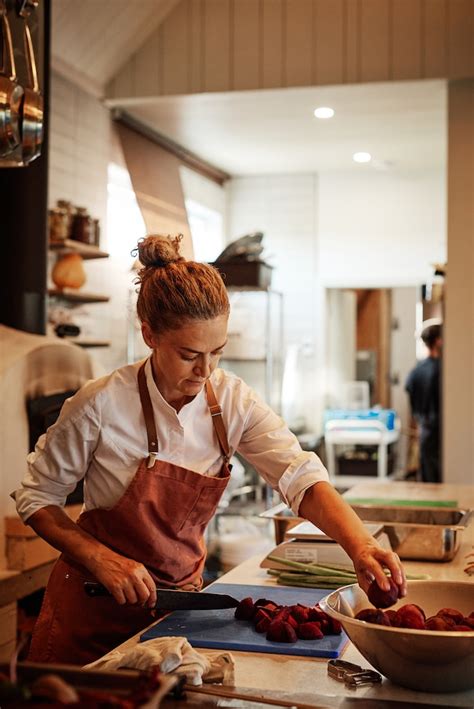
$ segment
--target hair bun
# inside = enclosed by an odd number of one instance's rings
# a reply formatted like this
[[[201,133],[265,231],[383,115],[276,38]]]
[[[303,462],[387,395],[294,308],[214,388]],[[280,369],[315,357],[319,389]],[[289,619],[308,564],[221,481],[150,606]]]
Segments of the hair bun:
[[[183,236],[181,234],[175,237],[158,235],[150,235],[139,241],[137,246],[138,258],[140,262],[145,268],[150,267],[155,268],[166,267],[168,264],[186,260],[180,255],[179,246]]]

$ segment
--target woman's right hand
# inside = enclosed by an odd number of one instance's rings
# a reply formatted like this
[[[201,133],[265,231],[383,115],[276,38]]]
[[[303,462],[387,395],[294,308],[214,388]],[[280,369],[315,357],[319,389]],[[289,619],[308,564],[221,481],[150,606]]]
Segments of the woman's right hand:
[[[104,548],[98,555],[94,555],[88,567],[100,583],[106,587],[120,605],[129,604],[135,605],[139,604],[148,608],[155,607],[157,598],[156,585],[146,567],[140,563],[116,553],[109,549]]]

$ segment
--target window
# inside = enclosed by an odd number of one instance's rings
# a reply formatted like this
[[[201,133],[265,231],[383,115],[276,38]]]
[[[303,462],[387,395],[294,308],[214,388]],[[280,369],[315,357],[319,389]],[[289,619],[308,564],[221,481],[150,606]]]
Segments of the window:
[[[110,163],[108,169],[108,198],[107,213],[108,233],[107,248],[112,258],[124,265],[133,265],[131,251],[136,247],[138,239],[146,235],[146,228],[127,169],[115,163]]]
[[[199,203],[191,199],[186,199],[185,202],[190,230],[193,243],[194,255],[195,261],[210,262],[214,261],[224,248],[223,225],[223,221],[222,214]]]

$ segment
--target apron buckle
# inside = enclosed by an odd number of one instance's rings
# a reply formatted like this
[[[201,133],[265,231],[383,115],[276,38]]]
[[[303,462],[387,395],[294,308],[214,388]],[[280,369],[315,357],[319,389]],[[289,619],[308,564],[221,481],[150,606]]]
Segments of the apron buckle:
[[[147,464],[147,468],[149,468],[153,467],[157,457],[157,454],[154,452],[149,452]]]

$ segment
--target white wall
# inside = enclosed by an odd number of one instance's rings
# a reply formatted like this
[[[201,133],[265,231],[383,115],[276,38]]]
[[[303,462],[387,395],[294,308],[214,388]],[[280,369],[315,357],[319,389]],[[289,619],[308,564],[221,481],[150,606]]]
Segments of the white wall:
[[[433,275],[432,264],[446,260],[446,211],[445,178],[443,170],[402,175],[395,172],[378,172],[367,166],[361,166],[361,174],[325,173],[319,175],[319,204],[318,213],[319,225],[321,278],[327,287],[378,287],[411,286],[425,282]]]
[[[301,398],[309,427],[313,429],[319,429],[322,401],[317,376],[321,373],[324,355],[324,329],[321,324],[322,296],[318,276],[318,243],[316,230],[317,218],[317,177],[313,175],[293,175],[289,176],[266,176],[235,178],[228,182],[228,213],[227,236],[229,242],[249,232],[264,231],[264,259],[274,266],[272,287],[284,293],[284,318],[285,346],[308,343],[314,348],[312,376],[304,390],[295,392],[295,396]]]
[[[444,177],[441,171],[401,175],[394,172],[376,172],[371,168],[357,176],[340,173],[324,173],[320,175],[292,175],[233,178],[228,184],[228,242],[250,231],[261,230],[265,232],[264,245],[267,260],[275,266],[273,286],[285,293],[285,344],[309,342],[315,347],[314,364],[314,380],[308,389],[306,409],[309,418],[319,423],[320,412],[329,383],[325,379],[325,324],[327,313],[322,299],[323,287],[413,287],[426,281],[432,276],[432,263],[446,260],[446,210]],[[394,307],[400,307],[397,298]]]
[[[327,289],[326,295],[327,348],[326,353],[326,372],[325,376],[326,390],[325,404],[329,407],[335,408],[340,406],[344,383],[356,380],[356,346],[357,324],[357,298],[355,292],[336,289]]]
[[[93,216],[100,219],[104,231],[106,226],[107,180],[107,168],[109,160],[110,130],[110,114],[100,101],[57,74],[53,72],[51,81],[49,177],[49,204],[53,207],[57,199],[68,199],[76,205],[86,207]]]
[[[408,443],[408,432],[411,416],[408,396],[405,390],[405,384],[408,374],[416,364],[416,305],[419,295],[417,289],[412,287],[393,288],[391,295],[392,313],[391,350],[390,355],[391,359],[390,372],[392,378],[391,393],[391,406],[397,411],[401,420],[402,432],[398,447],[398,468],[406,470]]]
[[[119,148],[115,143],[109,110],[96,98],[54,72],[51,83],[51,114],[49,184],[49,206],[54,206],[57,199],[68,199],[76,206],[86,207],[92,216],[101,220],[101,247],[106,251],[113,234],[107,234],[107,200],[108,166],[111,158],[120,162]],[[83,291],[110,295],[110,302],[105,304],[85,304],[70,310],[71,320],[81,327],[81,337],[88,339],[110,340],[112,347],[87,349],[95,362],[97,371],[110,371],[126,362],[127,319],[126,314],[128,290],[134,278],[120,260],[111,259],[89,260],[84,262],[87,278]]]

